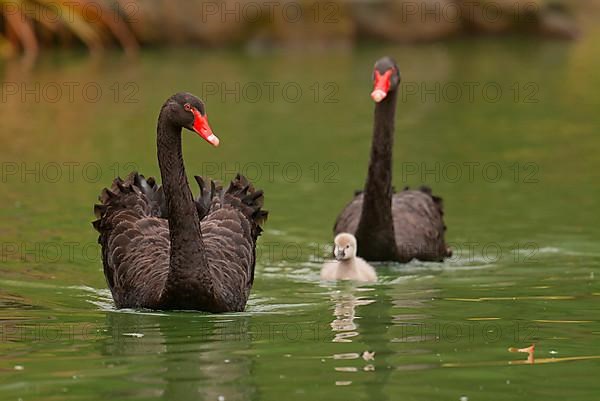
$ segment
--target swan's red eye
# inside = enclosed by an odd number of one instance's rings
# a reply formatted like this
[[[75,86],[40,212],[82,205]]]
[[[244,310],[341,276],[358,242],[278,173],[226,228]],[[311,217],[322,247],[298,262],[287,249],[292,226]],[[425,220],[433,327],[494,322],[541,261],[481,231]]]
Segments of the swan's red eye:
[[[188,103],[187,102],[184,106],[184,108],[186,111],[190,111],[192,110],[192,106]]]

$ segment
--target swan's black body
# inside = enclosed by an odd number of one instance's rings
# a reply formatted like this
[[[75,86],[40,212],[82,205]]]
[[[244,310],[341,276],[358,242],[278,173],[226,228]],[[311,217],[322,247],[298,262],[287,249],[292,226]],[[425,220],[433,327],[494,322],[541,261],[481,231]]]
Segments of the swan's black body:
[[[334,229],[335,234],[346,232],[354,234],[358,242],[358,256],[370,261],[395,261],[404,263],[414,259],[429,261],[441,261],[452,254],[445,242],[444,236],[446,228],[444,224],[442,199],[433,195],[430,189],[424,187],[416,191],[407,189],[395,194],[392,185],[392,151],[394,139],[395,112],[397,100],[397,88],[400,82],[400,76],[396,64],[389,58],[382,58],[376,65],[376,70],[383,74],[387,71],[393,71],[390,81],[390,89],[386,97],[376,105],[373,139],[368,174],[364,191],[357,194],[338,217]]]
[[[152,177],[148,180],[134,172],[126,180],[116,179],[111,189],[104,189],[100,197],[101,204],[94,207],[98,220],[93,223],[100,234],[105,277],[118,308],[133,308],[199,310],[215,313],[244,310],[254,278],[256,240],[262,231],[260,225],[268,214],[261,210],[263,199],[262,191],[256,191],[244,177],[238,176],[226,190],[209,181],[196,176],[201,191],[198,200],[193,199],[184,168],[181,145],[182,127],[191,128],[194,117],[182,107],[191,105],[204,116],[204,105],[190,94],[177,94],[167,101],[161,111],[158,123],[158,156],[163,185],[159,188]]]

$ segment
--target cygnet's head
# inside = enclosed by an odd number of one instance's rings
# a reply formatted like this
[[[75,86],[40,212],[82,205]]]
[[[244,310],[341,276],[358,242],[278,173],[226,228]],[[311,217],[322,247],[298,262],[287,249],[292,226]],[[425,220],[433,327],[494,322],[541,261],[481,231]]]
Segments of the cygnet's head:
[[[334,241],[334,256],[336,260],[340,261],[352,259],[356,257],[357,251],[357,241],[353,234],[346,233],[342,233],[337,235]]]

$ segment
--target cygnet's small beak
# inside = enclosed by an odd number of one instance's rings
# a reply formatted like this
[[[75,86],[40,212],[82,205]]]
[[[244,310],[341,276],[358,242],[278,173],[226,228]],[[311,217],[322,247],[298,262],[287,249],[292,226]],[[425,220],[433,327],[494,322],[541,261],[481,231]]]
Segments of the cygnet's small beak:
[[[345,256],[345,252],[344,249],[340,249],[335,252],[335,259],[339,261],[344,260]]]

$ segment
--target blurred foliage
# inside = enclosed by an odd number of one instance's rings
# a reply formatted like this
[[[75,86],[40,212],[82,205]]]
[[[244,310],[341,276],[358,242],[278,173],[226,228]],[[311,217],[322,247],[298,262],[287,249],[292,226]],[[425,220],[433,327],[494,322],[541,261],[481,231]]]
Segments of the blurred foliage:
[[[118,13],[106,3],[90,0],[0,0],[0,14],[3,19],[2,29],[0,33],[0,48],[3,55],[8,56],[20,52],[28,56],[36,56],[41,46],[57,46],[75,43],[84,43],[92,52],[96,52],[117,40],[126,51],[133,52],[137,50],[137,41],[123,18],[118,17]]]
[[[287,48],[349,46],[361,39],[381,40],[395,43],[433,41],[464,34],[499,34],[526,33],[545,37],[573,39],[579,35],[581,21],[576,15],[598,15],[598,0],[582,3],[569,0],[282,0],[278,2],[229,0],[158,0],[152,1],[128,0],[0,0],[0,54],[6,57],[18,54],[34,57],[42,47],[64,47],[83,44],[93,53],[109,46],[120,45],[127,53],[135,53],[140,46],[191,44],[212,47],[230,45],[243,45],[252,50],[282,46]]]

